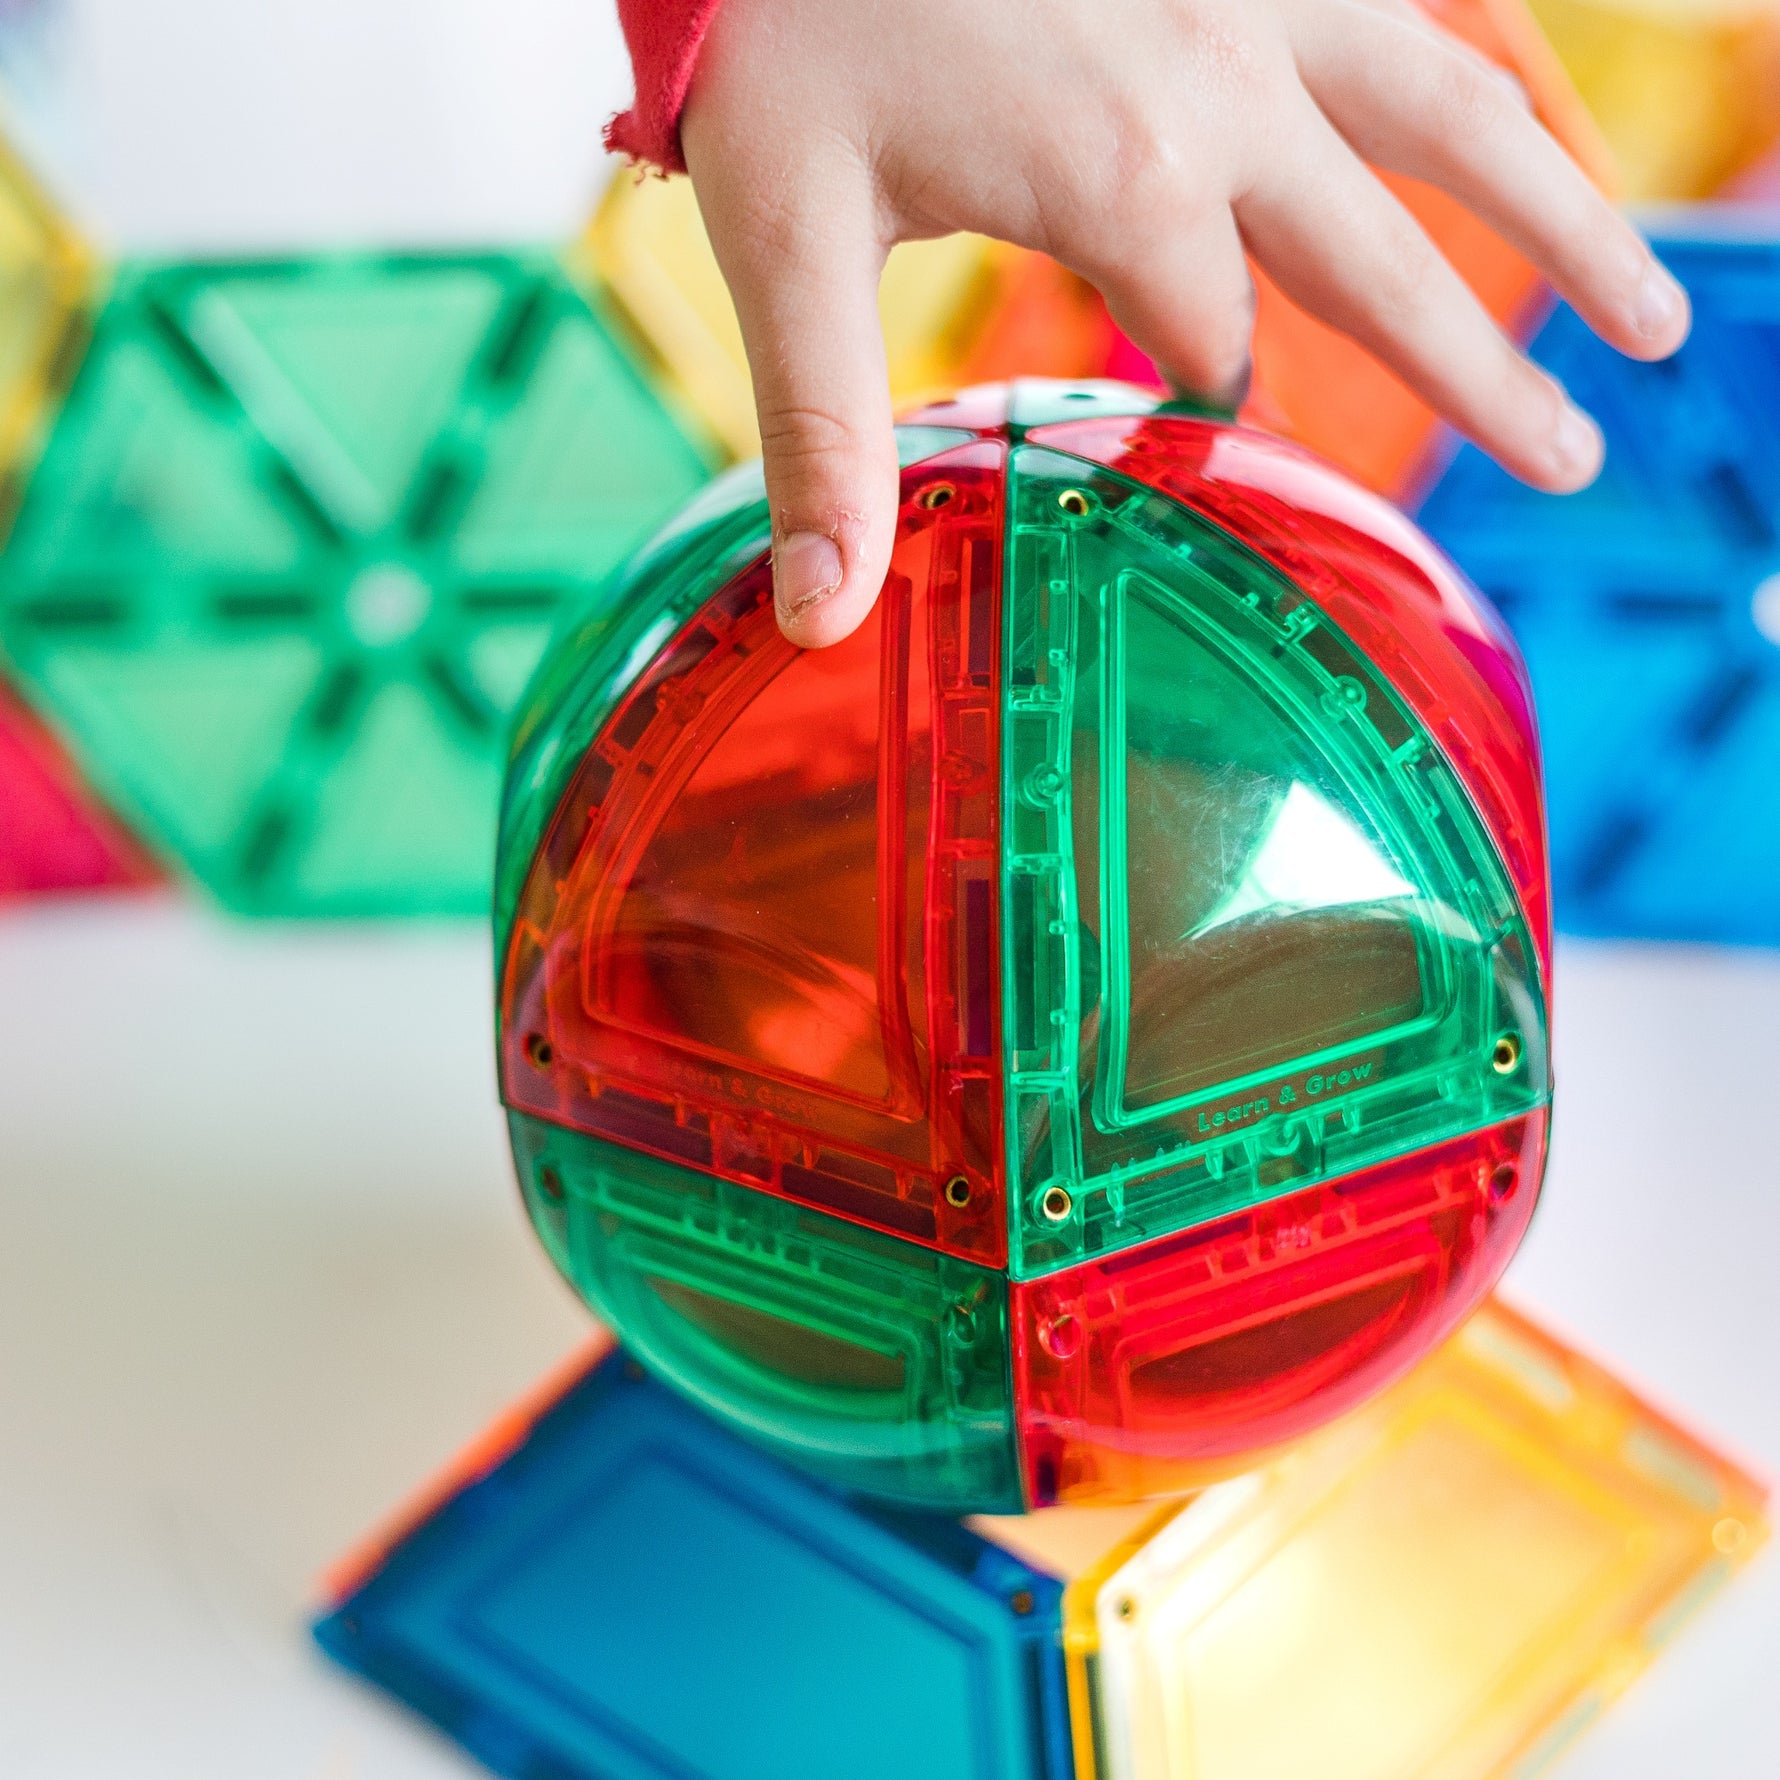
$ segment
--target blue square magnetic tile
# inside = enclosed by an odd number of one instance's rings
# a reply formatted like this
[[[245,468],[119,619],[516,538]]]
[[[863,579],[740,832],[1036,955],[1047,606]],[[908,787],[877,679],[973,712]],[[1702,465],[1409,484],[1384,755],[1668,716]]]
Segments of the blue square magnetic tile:
[[[499,1774],[573,1780],[1069,1780],[1071,1768],[1060,1630],[1061,1584],[951,1520],[868,1508],[815,1485],[719,1430],[614,1352],[568,1388],[494,1467],[436,1507],[315,1625],[317,1639],[332,1656],[421,1711]]]
[[[1626,360],[1593,336],[1570,308],[1555,310],[1531,350],[1603,424],[1607,465],[1594,487],[1572,496],[1543,495],[1518,483],[1471,445],[1463,446],[1420,506],[1420,522],[1501,609],[1525,653],[1534,684],[1545,752],[1556,918],[1561,929],[1590,934],[1780,944],[1780,220],[1706,209],[1672,216],[1652,242],[1693,296],[1694,333],[1675,358],[1653,365]]]

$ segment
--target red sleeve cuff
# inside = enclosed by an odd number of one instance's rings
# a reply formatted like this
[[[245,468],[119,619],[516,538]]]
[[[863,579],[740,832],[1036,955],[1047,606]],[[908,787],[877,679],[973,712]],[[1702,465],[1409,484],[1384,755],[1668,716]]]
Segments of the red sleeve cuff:
[[[670,173],[686,171],[679,140],[680,118],[701,44],[721,0],[618,0],[619,17],[632,58],[636,97],[631,108],[612,117],[603,134],[608,149]]]

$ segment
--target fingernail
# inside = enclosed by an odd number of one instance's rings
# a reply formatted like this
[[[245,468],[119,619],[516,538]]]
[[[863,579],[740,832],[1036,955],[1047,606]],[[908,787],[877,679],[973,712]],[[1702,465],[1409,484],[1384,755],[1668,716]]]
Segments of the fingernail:
[[[843,561],[834,540],[819,533],[797,532],[783,538],[775,549],[773,561],[775,603],[780,616],[790,618],[834,594],[843,580]]]
[[[1556,467],[1565,481],[1579,484],[1591,479],[1599,467],[1604,453],[1602,434],[1593,419],[1573,405],[1565,404],[1552,440],[1552,456]]]
[[[1641,335],[1654,339],[1666,334],[1685,310],[1687,299],[1681,286],[1665,268],[1653,261],[1646,268],[1633,303],[1632,316],[1634,326]]]

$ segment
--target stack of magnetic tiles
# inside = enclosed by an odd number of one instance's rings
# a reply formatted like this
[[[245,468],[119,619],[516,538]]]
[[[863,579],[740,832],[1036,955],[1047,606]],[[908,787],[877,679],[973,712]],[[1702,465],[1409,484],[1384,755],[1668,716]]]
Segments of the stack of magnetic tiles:
[[[328,1652],[412,1704],[500,1774],[581,1780],[1246,1780],[1473,1780],[1542,1770],[1634,1677],[1765,1533],[1758,1486],[1600,1370],[1512,1311],[1493,1303],[1394,1390],[1266,1467],[1182,1501],[954,1521],[888,1509],[832,1491],[724,1433],[616,1352],[599,1351],[491,1430],[396,1528],[338,1570],[317,1635]]]

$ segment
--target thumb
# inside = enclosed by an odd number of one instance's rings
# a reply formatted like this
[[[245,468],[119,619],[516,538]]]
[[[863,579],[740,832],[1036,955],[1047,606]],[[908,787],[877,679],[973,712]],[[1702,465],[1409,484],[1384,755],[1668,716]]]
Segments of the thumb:
[[[734,299],[754,384],[773,527],[774,594],[779,626],[789,640],[805,647],[827,647],[852,633],[871,612],[888,569],[899,495],[897,460],[877,293],[885,253],[875,233],[869,188],[846,178],[827,186],[805,169],[793,210],[729,209],[699,193],[712,243]]]

